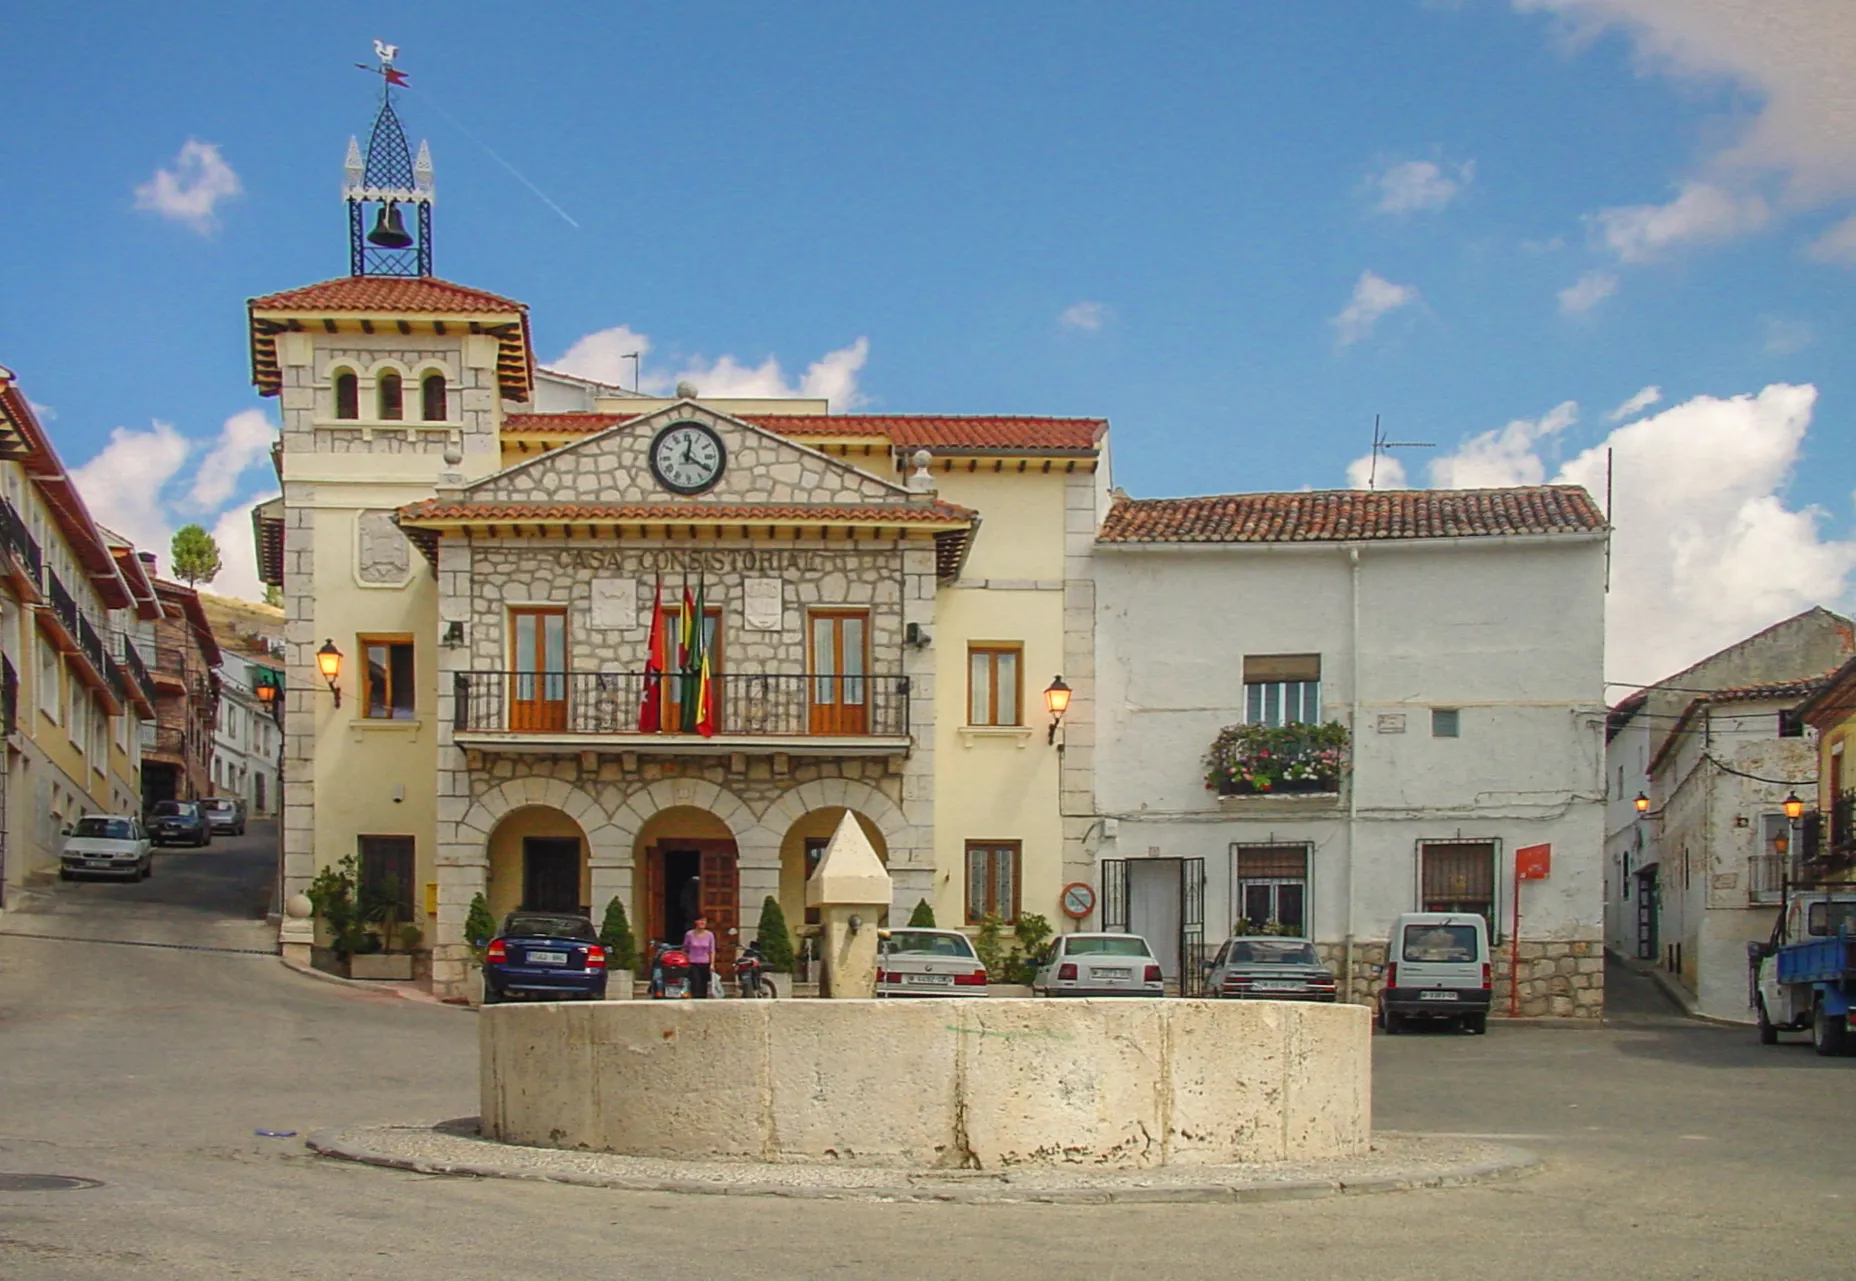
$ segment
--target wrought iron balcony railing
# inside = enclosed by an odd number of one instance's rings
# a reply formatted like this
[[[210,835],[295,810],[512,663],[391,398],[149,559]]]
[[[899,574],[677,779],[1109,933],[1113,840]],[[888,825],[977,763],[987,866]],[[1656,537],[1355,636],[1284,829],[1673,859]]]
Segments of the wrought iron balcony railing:
[[[1828,815],[1828,839],[1824,853],[1832,856],[1845,857],[1856,853],[1856,791],[1845,791],[1842,795],[1835,797]]]
[[[53,569],[46,567],[45,572],[46,589],[55,613],[71,637],[76,638],[81,615],[75,600]]]
[[[626,737],[645,743],[658,738],[696,738],[700,731],[685,728],[684,709],[694,694],[677,674],[648,678],[642,673],[474,671],[454,674],[454,726],[456,732],[549,736]],[[909,678],[898,675],[718,674],[711,677],[715,737],[907,737]],[[646,693],[656,681],[660,731],[647,729]]]
[[[123,664],[132,680],[148,702],[152,705],[156,697],[154,680],[147,667],[133,643],[126,636],[122,638],[122,652]]]
[[[100,675],[104,675],[113,664],[109,659],[107,646],[102,636],[91,623],[88,618],[80,612],[77,619],[76,635],[81,650],[92,666]],[[118,689],[119,696],[124,692]]]
[[[43,573],[42,556],[39,546],[21,517],[10,501],[0,496],[0,548],[19,562],[35,584],[41,582]]]
[[[1750,856],[1748,882],[1749,901],[1755,903],[1775,903],[1781,900],[1785,885],[1789,882],[1795,883],[1803,878],[1803,860],[1787,854],[1761,854]]]

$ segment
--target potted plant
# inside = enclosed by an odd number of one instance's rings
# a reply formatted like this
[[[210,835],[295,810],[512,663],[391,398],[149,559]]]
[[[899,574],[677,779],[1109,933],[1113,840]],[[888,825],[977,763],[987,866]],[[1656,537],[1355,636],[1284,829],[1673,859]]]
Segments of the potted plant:
[[[469,905],[464,926],[464,941],[471,959],[466,972],[466,997],[472,1005],[482,1005],[483,981],[482,966],[489,943],[496,933],[497,926],[484,894],[478,891],[473,897]]]
[[[375,885],[361,886],[358,898],[360,920],[372,928],[370,934],[379,946],[355,951],[349,958],[349,976],[354,979],[382,981],[410,981],[413,976],[413,958],[409,951],[394,952],[393,947],[402,937],[400,916],[401,888],[397,877],[388,875]]]
[[[600,942],[605,951],[608,976],[607,999],[631,999],[633,992],[633,977],[638,961],[637,943],[621,898],[615,896],[609,901],[599,934]]]
[[[367,952],[378,946],[378,941],[367,928],[357,896],[356,860],[351,854],[333,866],[322,868],[306,891],[318,926],[319,942],[312,949],[312,961],[317,967],[344,977],[350,976],[353,956]]]
[[[795,967],[794,947],[784,913],[775,897],[767,895],[764,899],[756,929],[756,941],[762,956],[763,970],[763,982],[772,984],[777,996],[781,985],[787,985],[785,995],[791,997],[790,977]],[[771,977],[776,974],[783,976],[777,980]]]
[[[1224,796],[1335,793],[1348,766],[1347,751],[1350,739],[1345,725],[1335,721],[1322,724],[1296,723],[1280,726],[1245,724],[1226,726],[1219,734],[1204,758],[1206,787]]]

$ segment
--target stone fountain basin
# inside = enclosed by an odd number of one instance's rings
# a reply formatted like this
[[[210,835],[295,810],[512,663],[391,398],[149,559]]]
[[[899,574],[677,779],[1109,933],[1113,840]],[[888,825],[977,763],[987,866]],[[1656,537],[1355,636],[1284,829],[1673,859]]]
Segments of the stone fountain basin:
[[[1106,1169],[1292,1161],[1364,1155],[1370,1145],[1370,1016],[1365,1007],[1271,1002],[1146,999],[926,999],[875,1001],[631,1001],[494,1006],[480,1012],[482,1134],[507,1143],[669,1158],[984,1170],[1080,1164]]]

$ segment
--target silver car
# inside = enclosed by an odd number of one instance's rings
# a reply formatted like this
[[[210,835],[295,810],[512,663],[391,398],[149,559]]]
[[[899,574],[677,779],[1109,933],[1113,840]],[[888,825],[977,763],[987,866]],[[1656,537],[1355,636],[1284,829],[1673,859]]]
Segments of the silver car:
[[[60,879],[69,881],[80,875],[124,876],[138,881],[152,876],[152,843],[140,820],[132,816],[85,815],[70,829],[61,849]]]
[[[1161,966],[1144,938],[1133,934],[1077,933],[1059,936],[1045,962],[1037,970],[1033,980],[1034,994],[1050,997],[1065,996],[1164,996],[1164,980]]]
[[[987,997],[987,973],[970,940],[959,931],[923,928],[894,929],[880,947],[877,997],[935,996],[940,997]]]
[[[1222,948],[1208,969],[1206,991],[1208,996],[1241,999],[1270,999],[1330,1002],[1336,1001],[1336,975],[1322,964],[1314,946],[1308,939],[1279,936],[1248,936],[1232,938]]]

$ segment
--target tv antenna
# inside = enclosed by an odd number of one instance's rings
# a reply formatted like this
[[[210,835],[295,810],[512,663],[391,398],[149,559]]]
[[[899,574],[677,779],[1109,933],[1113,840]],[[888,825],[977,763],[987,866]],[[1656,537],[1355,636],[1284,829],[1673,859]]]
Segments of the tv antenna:
[[[1382,453],[1389,453],[1392,449],[1413,448],[1436,448],[1435,442],[1396,441],[1388,439],[1381,428],[1380,415],[1375,414],[1374,420],[1368,490],[1376,489],[1376,472],[1378,459]]]

